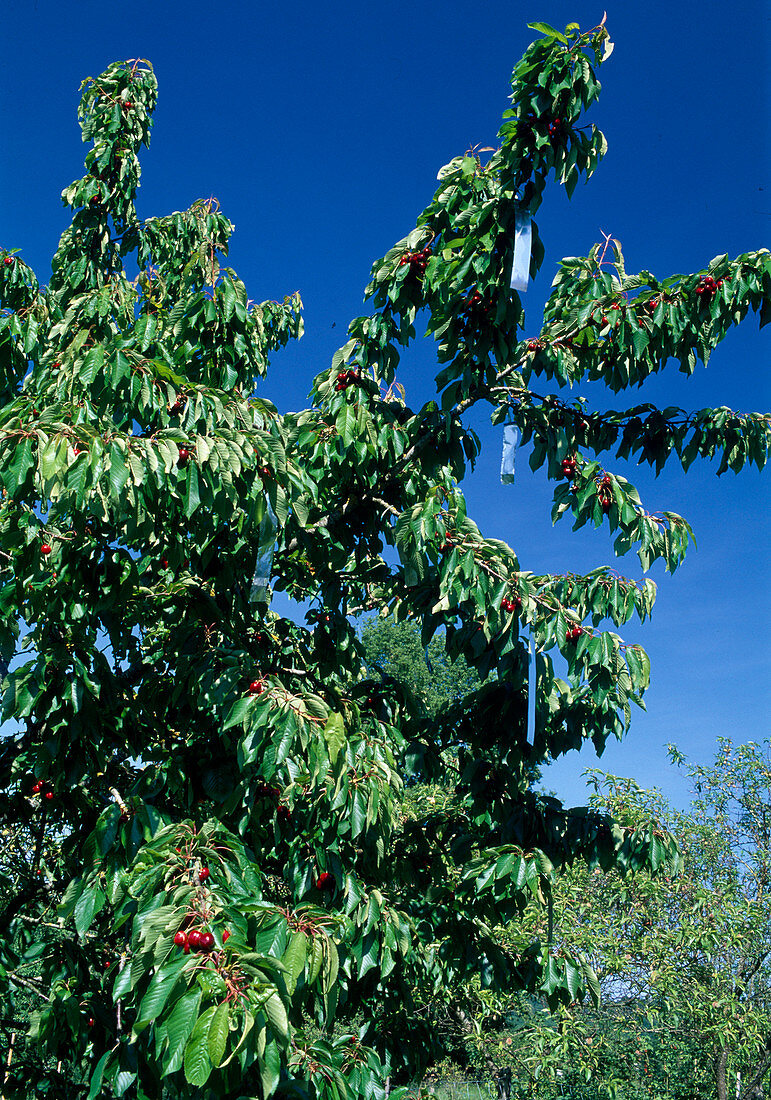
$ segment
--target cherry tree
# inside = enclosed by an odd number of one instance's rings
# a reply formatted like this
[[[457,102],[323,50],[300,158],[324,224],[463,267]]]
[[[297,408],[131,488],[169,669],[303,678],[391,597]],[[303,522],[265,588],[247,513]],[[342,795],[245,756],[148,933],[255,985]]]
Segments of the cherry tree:
[[[32,1013],[31,1034],[6,1055],[5,1096],[23,1096],[31,1079],[58,1096],[209,1097],[382,1097],[442,1053],[437,1019],[470,982],[542,992],[553,1005],[599,996],[588,958],[533,932],[523,915],[550,906],[552,886],[564,864],[660,874],[678,862],[676,843],[660,828],[617,823],[607,812],[573,812],[530,789],[529,777],[544,760],[624,734],[649,682],[649,659],[612,629],[651,614],[656,587],[606,568],[569,576],[533,573],[504,541],[485,537],[467,513],[461,485],[481,446],[463,416],[481,401],[532,445],[531,463],[555,482],[554,515],[608,530],[616,553],[677,568],[692,538],[685,518],[647,511],[632,483],[599,461],[603,453],[656,465],[721,456],[721,469],[765,464],[770,418],[722,409],[595,408],[565,391],[587,379],[618,393],[639,386],[673,359],[688,375],[749,312],[771,317],[769,252],[716,257],[704,271],[657,281],[649,271],[629,275],[615,240],[560,263],[539,331],[527,335],[515,276],[535,277],[544,256],[535,218],[548,182],[573,190],[607,151],[602,132],[580,120],[599,95],[598,68],[611,51],[606,29],[533,25],[539,36],[517,64],[495,151],[462,155],[441,169],[437,193],[407,236],[373,264],[366,314],[351,321],[347,341],[316,377],[309,409],[284,414],[259,395],[272,356],[303,331],[299,296],[256,304],[226,260],[232,226],[213,199],[163,217],[139,219],[134,200],[158,88],[149,62],[123,61],[84,82],[78,115],[88,149],[85,174],[62,192],[71,214],[44,287],[16,250],[0,251],[0,482],[0,652],[4,665],[0,822],[15,858],[4,870],[0,983],[6,1021]],[[419,623],[424,643],[440,635],[450,658],[462,655],[486,683],[437,718],[416,712],[398,686],[367,675],[356,621],[373,609]],[[398,385],[400,357],[424,321],[437,342],[437,398],[414,411]],[[417,819],[403,811],[406,785],[443,777],[452,794]],[[297,602],[294,618],[270,610],[271,588]]]

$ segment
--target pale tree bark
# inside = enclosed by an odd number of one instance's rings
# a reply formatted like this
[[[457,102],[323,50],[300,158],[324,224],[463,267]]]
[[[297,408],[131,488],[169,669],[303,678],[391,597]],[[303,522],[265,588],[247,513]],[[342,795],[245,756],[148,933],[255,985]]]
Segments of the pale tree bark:
[[[717,1095],[718,1100],[728,1100],[727,1095],[727,1081],[726,1077],[727,1057],[727,1048],[723,1048],[721,1052],[714,1060]]]

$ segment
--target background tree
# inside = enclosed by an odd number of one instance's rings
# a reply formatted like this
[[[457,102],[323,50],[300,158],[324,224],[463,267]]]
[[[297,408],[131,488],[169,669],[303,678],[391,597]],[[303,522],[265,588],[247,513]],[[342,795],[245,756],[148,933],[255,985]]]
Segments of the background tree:
[[[713,765],[688,765],[696,796],[687,813],[674,811],[657,792],[643,791],[633,781],[594,772],[593,810],[607,812],[629,829],[654,821],[665,822],[684,854],[682,870],[674,877],[641,871],[628,878],[611,870],[606,876],[578,864],[562,873],[554,889],[554,941],[558,948],[587,953],[604,995],[600,1006],[561,1006],[554,1012],[541,1000],[519,996],[478,998],[469,1062],[481,1069],[494,1060],[511,1067],[517,1095],[635,1098],[737,1097],[747,1100],[761,1095],[771,1065],[771,969],[771,906],[769,902],[769,836],[771,773],[768,742],[735,746],[723,738]],[[685,759],[672,747],[672,756],[683,765]]]
[[[674,358],[687,374],[751,309],[769,317],[769,253],[717,258],[701,273],[658,281],[647,272],[629,277],[615,241],[560,264],[540,333],[523,340],[521,301],[510,285],[516,227],[536,213],[550,176],[571,191],[605,154],[604,137],[579,119],[600,93],[595,70],[609,51],[606,28],[560,33],[538,23],[539,37],[514,69],[511,105],[490,158],[471,153],[449,163],[415,230],[373,265],[369,315],[352,320],[349,340],[315,381],[312,408],[283,416],[257,393],[271,354],[301,331],[298,297],[255,305],[225,260],[232,227],[212,199],[163,218],[137,219],[134,198],[156,98],[155,77],[144,61],[117,63],[84,84],[80,108],[88,172],[63,192],[73,223],[63,234],[48,287],[11,251],[0,257],[2,404],[0,411],[1,654],[8,663],[2,714],[17,724],[0,753],[3,826],[30,815],[61,848],[57,866],[29,886],[0,939],[8,1015],[13,1015],[28,954],[19,929],[61,898],[55,931],[38,924],[40,1004],[34,1028],[40,1052],[68,1074],[37,1081],[62,1096],[269,1096],[278,1090],[317,1097],[383,1096],[387,1074],[408,1079],[443,1049],[437,1008],[470,986],[543,992],[552,1008],[599,991],[588,961],[538,931],[560,868],[571,863],[662,873],[675,858],[674,843],[652,822],[625,827],[601,812],[572,812],[530,790],[531,767],[574,748],[623,736],[650,678],[646,654],[603,627],[650,615],[655,587],[602,568],[584,576],[533,574],[504,542],[485,538],[469,517],[459,484],[479,449],[462,416],[478,401],[490,402],[496,423],[510,417],[533,444],[531,462],[556,481],[554,513],[609,528],[617,551],[677,568],[691,539],[687,522],[673,513],[649,514],[628,480],[604,469],[595,456],[607,450],[657,465],[719,454],[723,469],[766,462],[769,417],[720,410],[596,409],[542,390],[590,380],[619,391],[640,384]],[[444,630],[446,652],[492,680],[453,712],[426,721],[407,749],[403,732],[413,721],[402,693],[367,677],[354,619],[372,607],[420,622],[423,643]],[[400,351],[412,341],[421,316],[439,347],[438,399],[412,411],[395,388]],[[408,831],[402,810],[404,781],[440,772],[448,746],[459,745],[453,797]],[[310,605],[307,628],[267,610],[250,578],[275,543],[273,586]],[[527,731],[528,637],[538,650],[534,729]],[[532,277],[544,254],[533,222]]]
[[[371,676],[380,675],[397,681],[412,697],[414,710],[418,712],[421,702],[430,719],[434,719],[449,706],[459,702],[480,686],[480,679],[474,668],[469,666],[462,654],[453,662],[448,659],[442,635],[435,635],[426,647],[421,644],[419,624],[409,620],[399,622],[378,617],[369,619],[363,625],[361,633],[365,663]]]

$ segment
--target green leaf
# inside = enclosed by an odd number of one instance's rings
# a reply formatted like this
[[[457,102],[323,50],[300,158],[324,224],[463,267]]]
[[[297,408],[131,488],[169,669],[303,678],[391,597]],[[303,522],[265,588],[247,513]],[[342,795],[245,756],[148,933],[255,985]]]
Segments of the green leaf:
[[[208,1038],[208,1055],[214,1067],[219,1066],[225,1053],[229,1031],[229,1009],[227,1003],[222,1003],[217,1008],[211,1020]]]
[[[35,465],[35,460],[33,456],[31,439],[27,437],[13,449],[13,460],[10,465],[3,470],[3,482],[7,490],[12,494],[24,483],[27,474]]]
[[[571,1000],[575,1000],[578,993],[581,987],[581,976],[579,971],[571,961],[565,960],[565,983],[570,996]]]
[[[87,385],[92,384],[98,375],[103,371],[104,357],[104,348],[102,344],[98,344],[91,348],[81,363],[78,373],[80,380]]]
[[[336,982],[339,968],[339,959],[337,949],[335,943],[326,935],[323,940],[324,948],[324,960],[322,972],[322,987],[325,993],[329,992]]]
[[[189,518],[196,510],[200,504],[200,499],[198,469],[195,463],[191,460],[187,468],[185,499],[185,515]]]
[[[260,1063],[260,1071],[263,1100],[269,1100],[279,1083],[281,1066],[281,1057],[278,1045],[275,1039],[271,1039],[266,1045],[264,1053]]]
[[[166,1026],[168,1041],[168,1050],[164,1060],[163,1069],[164,1076],[176,1072],[182,1065],[185,1048],[197,1018],[203,991],[199,989],[194,989],[182,996],[176,1003],[168,1019]]]
[[[236,700],[230,710],[223,726],[223,730],[227,730],[242,723],[249,710],[256,702],[255,698],[246,696]]]
[[[354,794],[350,817],[351,823],[351,836],[353,840],[358,837],[366,826],[367,806],[367,800],[363,790],[361,788],[357,788]]]
[[[90,1085],[87,1100],[94,1100],[98,1096],[102,1089],[102,1083],[107,1062],[113,1052],[109,1049],[99,1060],[91,1076]]]
[[[305,968],[307,953],[307,943],[305,934],[297,929],[292,935],[282,960],[286,968],[285,981],[289,995],[293,994],[300,976]]]
[[[329,716],[323,731],[327,745],[331,762],[335,763],[340,752],[346,743],[346,737],[344,724],[342,716],[338,713],[334,713]]]
[[[115,499],[119,499],[129,477],[129,471],[126,463],[125,442],[121,440],[114,440],[110,447],[110,486],[111,496]]]
[[[288,1035],[288,1019],[286,1009],[278,992],[275,992],[268,997],[263,1007],[267,1017],[274,1031],[284,1040]]]
[[[534,22],[526,24],[529,28],[537,31],[549,37],[557,40],[568,46],[568,39],[560,32],[545,22]]]
[[[136,1019],[134,1023],[134,1029],[137,1033],[160,1016],[173,990],[177,986],[178,976],[176,970],[167,974],[161,969],[154,975],[146,992],[140,1003]]]
[[[209,1053],[208,1043],[210,1026],[217,1010],[217,1006],[209,1006],[196,1021],[184,1052],[184,1069],[185,1077],[189,1084],[200,1087],[208,1080],[213,1068]]]
[[[113,1090],[116,1097],[123,1097],[128,1090],[135,1081],[137,1077],[137,1073],[126,1070],[122,1070],[117,1074],[112,1083]]]
[[[312,951],[307,980],[309,986],[315,983],[321,973],[321,969],[324,957],[324,950],[323,941],[321,936],[316,935],[312,939]]]
[[[99,886],[92,886],[85,889],[78,900],[74,912],[74,918],[75,926],[79,936],[83,937],[93,921],[94,917],[101,909],[107,900],[103,892]]]

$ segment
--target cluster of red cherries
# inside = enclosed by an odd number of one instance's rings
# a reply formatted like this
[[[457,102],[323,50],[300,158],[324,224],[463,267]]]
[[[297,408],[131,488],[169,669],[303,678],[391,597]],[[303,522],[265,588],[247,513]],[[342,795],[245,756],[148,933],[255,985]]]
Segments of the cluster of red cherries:
[[[431,253],[430,246],[426,246],[423,250],[415,252],[409,252],[400,257],[399,266],[404,266],[409,264],[411,273],[416,275],[421,278],[425,273]]]
[[[584,633],[583,626],[576,624],[566,631],[566,640],[574,641],[580,637]]]
[[[264,681],[260,680],[254,680],[249,684],[248,691],[249,695],[261,695],[264,690]]]
[[[514,613],[519,611],[522,605],[522,600],[519,596],[515,596],[514,599],[504,598],[501,602],[501,607],[505,612]]]
[[[53,800],[55,796],[52,790],[48,788],[42,781],[36,781],[31,788],[31,793],[40,795],[49,801]]]
[[[711,299],[723,285],[723,279],[716,280],[711,276],[700,277],[699,284],[696,288],[695,293],[707,300]]]
[[[491,304],[485,304],[483,297],[476,289],[468,298],[465,309],[465,313],[489,313],[491,309]]]
[[[334,876],[329,872],[322,872],[316,880],[314,884],[316,888],[320,890],[327,889],[332,889],[334,886]]]
[[[561,461],[561,470],[564,477],[572,479],[575,476],[577,468],[577,462],[575,456],[568,456]]]
[[[183,947],[184,953],[188,954],[192,951],[196,952],[207,953],[213,949],[215,941],[212,932],[202,932],[196,928],[188,932],[181,930],[176,933],[174,937],[174,941],[175,945]],[[229,936],[227,930],[223,934],[223,943]]]
[[[346,370],[338,373],[334,388],[337,391],[344,391],[352,385],[360,384],[360,375],[355,370]]]
[[[481,319],[489,314],[492,308],[492,304],[485,302],[483,297],[478,290],[474,290],[469,296],[463,309],[464,327],[465,330],[472,329],[478,324]]]
[[[254,788],[254,793],[255,797],[275,800],[280,798],[281,792],[281,788],[267,784],[263,781],[259,781]],[[276,808],[276,815],[281,819],[288,821],[291,817],[291,808],[285,803],[279,802]]]
[[[612,507],[613,499],[610,487],[611,485],[611,478],[606,473],[599,483],[598,496],[599,501],[602,511],[607,514]]]
[[[263,781],[259,781],[254,788],[255,795],[261,797],[279,797],[281,793],[280,788],[267,784]]]

